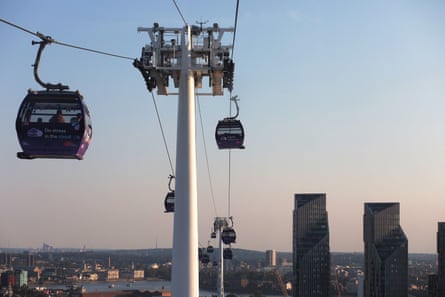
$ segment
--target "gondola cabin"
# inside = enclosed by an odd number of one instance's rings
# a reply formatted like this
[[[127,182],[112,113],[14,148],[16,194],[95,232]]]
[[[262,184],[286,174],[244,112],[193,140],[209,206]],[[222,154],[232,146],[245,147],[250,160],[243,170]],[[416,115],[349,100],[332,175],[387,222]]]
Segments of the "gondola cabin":
[[[165,208],[165,212],[167,213],[174,212],[175,208],[175,191],[169,191],[166,196],[165,199],[164,204]]]
[[[234,229],[230,227],[225,227],[227,228],[224,228],[221,234],[222,242],[223,240],[224,244],[228,244],[235,243],[236,239],[236,234]]]
[[[224,248],[223,253],[223,259],[230,260],[233,258],[233,253],[231,248]]]
[[[212,245],[209,245],[207,248],[207,253],[213,253],[214,249]]]
[[[201,258],[201,263],[206,264],[208,264],[210,260],[209,255],[207,254],[203,254]]]
[[[219,149],[244,149],[244,129],[240,121],[236,119],[227,118],[218,122],[215,133],[216,142]]]
[[[24,99],[19,109],[16,121],[16,129],[19,143],[23,151],[17,153],[17,157],[23,159],[47,158],[66,159],[82,159],[90,143],[92,135],[92,126],[89,112],[87,107],[83,101],[83,97],[79,92],[63,91],[30,91]]]

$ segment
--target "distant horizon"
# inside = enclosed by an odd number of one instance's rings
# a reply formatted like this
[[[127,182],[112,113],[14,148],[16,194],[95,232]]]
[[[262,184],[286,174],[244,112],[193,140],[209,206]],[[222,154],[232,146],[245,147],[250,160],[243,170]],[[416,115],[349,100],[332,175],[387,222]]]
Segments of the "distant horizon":
[[[92,249],[86,248],[84,252],[93,251],[132,251],[157,250],[155,249],[161,250],[165,250],[172,249],[172,247],[159,247],[157,248],[90,248]],[[22,251],[33,250],[40,250],[43,248],[33,248],[13,247],[15,248],[0,247],[0,254],[5,250],[18,250]],[[80,253],[82,250],[82,248],[58,247],[53,247],[52,249],[58,252],[61,250],[79,251]],[[363,254],[365,251],[330,251],[330,253],[341,254]],[[236,248],[232,247],[232,250],[241,250],[254,252],[258,252],[262,253],[268,250],[260,250],[244,248]],[[423,252],[410,252],[408,253],[413,255],[417,254],[432,255],[437,255],[437,253]],[[274,250],[278,253],[283,253],[292,254],[292,251]],[[218,249],[218,246],[213,248]],[[46,252],[51,252],[49,251],[43,251]]]

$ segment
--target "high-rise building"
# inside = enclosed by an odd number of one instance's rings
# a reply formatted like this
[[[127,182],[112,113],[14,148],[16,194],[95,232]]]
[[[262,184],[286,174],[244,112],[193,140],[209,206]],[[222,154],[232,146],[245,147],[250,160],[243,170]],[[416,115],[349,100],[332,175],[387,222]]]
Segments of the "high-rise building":
[[[364,276],[362,272],[361,272],[357,274],[357,279],[358,283],[357,290],[357,297],[363,297],[364,289]]]
[[[326,209],[326,194],[295,194],[295,207],[293,213],[293,268],[294,273],[293,282],[293,296],[304,297],[329,297],[330,273],[329,227],[328,224],[328,215]]]
[[[400,225],[400,203],[365,203],[364,208],[364,226],[365,266],[364,297],[404,297],[408,296],[408,240],[403,230]]]
[[[28,285],[28,271],[24,270],[16,270],[14,274],[15,275],[16,285],[17,286],[21,288]]]
[[[3,254],[3,262],[2,264],[6,265],[8,267],[12,265],[12,256],[8,254]]]
[[[27,263],[27,267],[34,267],[35,265],[35,259],[34,255],[28,252],[25,253],[27,260],[26,258]]]
[[[268,267],[272,267],[277,265],[276,262],[276,250],[272,250],[274,249],[270,250],[266,250],[266,261],[265,266]]]
[[[438,292],[438,275],[436,274],[431,274],[429,275],[428,276],[428,297],[439,297]]]
[[[439,222],[438,224],[437,239],[437,247],[438,259],[437,280],[437,296],[445,296],[445,222]]]

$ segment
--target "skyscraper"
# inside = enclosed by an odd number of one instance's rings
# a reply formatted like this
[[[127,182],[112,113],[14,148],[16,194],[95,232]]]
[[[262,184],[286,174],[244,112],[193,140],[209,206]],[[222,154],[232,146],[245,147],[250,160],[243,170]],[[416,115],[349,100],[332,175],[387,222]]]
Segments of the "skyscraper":
[[[364,297],[404,297],[408,296],[408,240],[400,225],[399,217],[400,213],[400,207],[399,203],[365,203],[364,210],[364,231],[365,257],[365,270],[364,293]]]
[[[295,207],[293,213],[293,268],[294,273],[293,286],[293,295],[300,297],[329,297],[330,272],[329,230],[328,221],[328,215],[326,209],[326,194],[295,194]]]
[[[438,263],[437,292],[437,296],[445,296],[445,222],[439,222],[438,224],[437,239],[437,243]]]
[[[276,257],[277,255],[276,250],[272,249],[273,250],[266,250],[266,261],[265,266],[268,267],[273,267],[277,265],[276,262]]]

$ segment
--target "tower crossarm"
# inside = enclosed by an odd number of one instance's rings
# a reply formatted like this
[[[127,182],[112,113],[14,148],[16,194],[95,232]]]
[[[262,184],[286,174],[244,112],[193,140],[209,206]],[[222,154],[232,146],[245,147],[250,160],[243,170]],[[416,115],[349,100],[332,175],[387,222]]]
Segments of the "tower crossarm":
[[[147,32],[151,42],[143,47],[140,60],[135,65],[141,72],[147,84],[149,91],[156,88],[159,95],[168,95],[168,90],[169,82],[172,81],[175,88],[179,88],[180,73],[183,69],[182,60],[183,50],[186,43],[186,35],[188,27],[180,28],[170,28],[162,27],[155,23],[152,28],[144,27],[138,27],[137,32]],[[190,71],[192,71],[195,79],[195,88],[202,88],[202,82],[203,78],[208,78],[208,85],[211,90],[211,95],[223,95],[223,89],[226,88],[232,91],[233,83],[234,64],[230,57],[230,54],[233,48],[233,44],[224,44],[224,33],[234,33],[234,28],[220,28],[217,23],[212,26],[205,28],[198,26],[191,26],[191,60]]]

